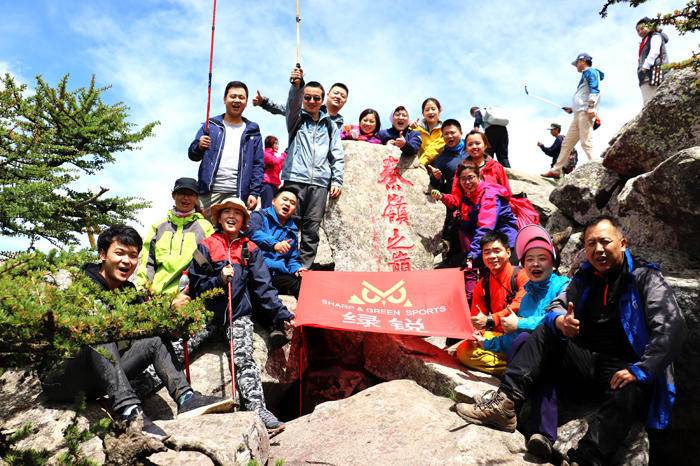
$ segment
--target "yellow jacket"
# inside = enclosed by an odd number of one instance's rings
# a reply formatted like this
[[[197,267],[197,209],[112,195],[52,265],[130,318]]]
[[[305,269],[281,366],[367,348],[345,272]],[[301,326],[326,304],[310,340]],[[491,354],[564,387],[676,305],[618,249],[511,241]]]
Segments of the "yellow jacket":
[[[445,144],[442,136],[441,123],[440,121],[430,132],[427,128],[424,121],[414,129],[420,133],[422,139],[422,143],[418,153],[419,161],[422,165],[426,165],[430,164],[435,160],[442,150]]]

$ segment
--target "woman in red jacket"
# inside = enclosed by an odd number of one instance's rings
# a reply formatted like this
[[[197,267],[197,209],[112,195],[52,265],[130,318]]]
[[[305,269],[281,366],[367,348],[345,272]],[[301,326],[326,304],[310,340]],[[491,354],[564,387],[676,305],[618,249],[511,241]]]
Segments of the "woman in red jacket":
[[[270,207],[275,194],[281,183],[280,178],[280,172],[287,156],[286,152],[278,154],[279,145],[277,137],[270,135],[265,138],[264,145],[264,168],[263,187],[261,195],[262,208]]]

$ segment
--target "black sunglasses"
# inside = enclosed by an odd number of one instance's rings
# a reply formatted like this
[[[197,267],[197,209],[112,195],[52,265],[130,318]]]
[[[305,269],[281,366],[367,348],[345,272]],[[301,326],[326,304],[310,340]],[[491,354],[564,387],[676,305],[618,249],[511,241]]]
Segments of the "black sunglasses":
[[[322,97],[320,96],[305,95],[303,96],[304,100],[308,102],[312,100],[316,102],[320,102],[322,99]]]

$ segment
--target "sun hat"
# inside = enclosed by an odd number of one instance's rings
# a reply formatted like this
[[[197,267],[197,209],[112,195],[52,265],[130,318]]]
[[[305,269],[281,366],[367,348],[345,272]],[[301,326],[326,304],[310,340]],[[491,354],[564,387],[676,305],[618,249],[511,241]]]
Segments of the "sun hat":
[[[533,224],[523,227],[518,233],[515,246],[517,258],[522,262],[527,251],[534,248],[543,248],[550,252],[554,261],[556,262],[557,256],[552,240],[549,234],[542,226]]]
[[[217,226],[219,222],[219,217],[222,210],[230,208],[240,210],[244,215],[244,224],[247,225],[250,218],[250,215],[244,202],[238,198],[233,197],[229,197],[211,206],[211,223],[215,226]]]

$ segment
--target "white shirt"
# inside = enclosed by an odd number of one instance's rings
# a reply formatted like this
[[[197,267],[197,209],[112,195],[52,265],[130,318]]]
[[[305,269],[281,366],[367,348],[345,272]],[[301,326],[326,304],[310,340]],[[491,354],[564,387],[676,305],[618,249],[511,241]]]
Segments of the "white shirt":
[[[224,143],[218,168],[210,191],[220,193],[231,193],[238,196],[238,172],[240,157],[240,148],[242,136],[245,128],[245,123],[235,124],[229,123],[223,120],[225,130]]]

